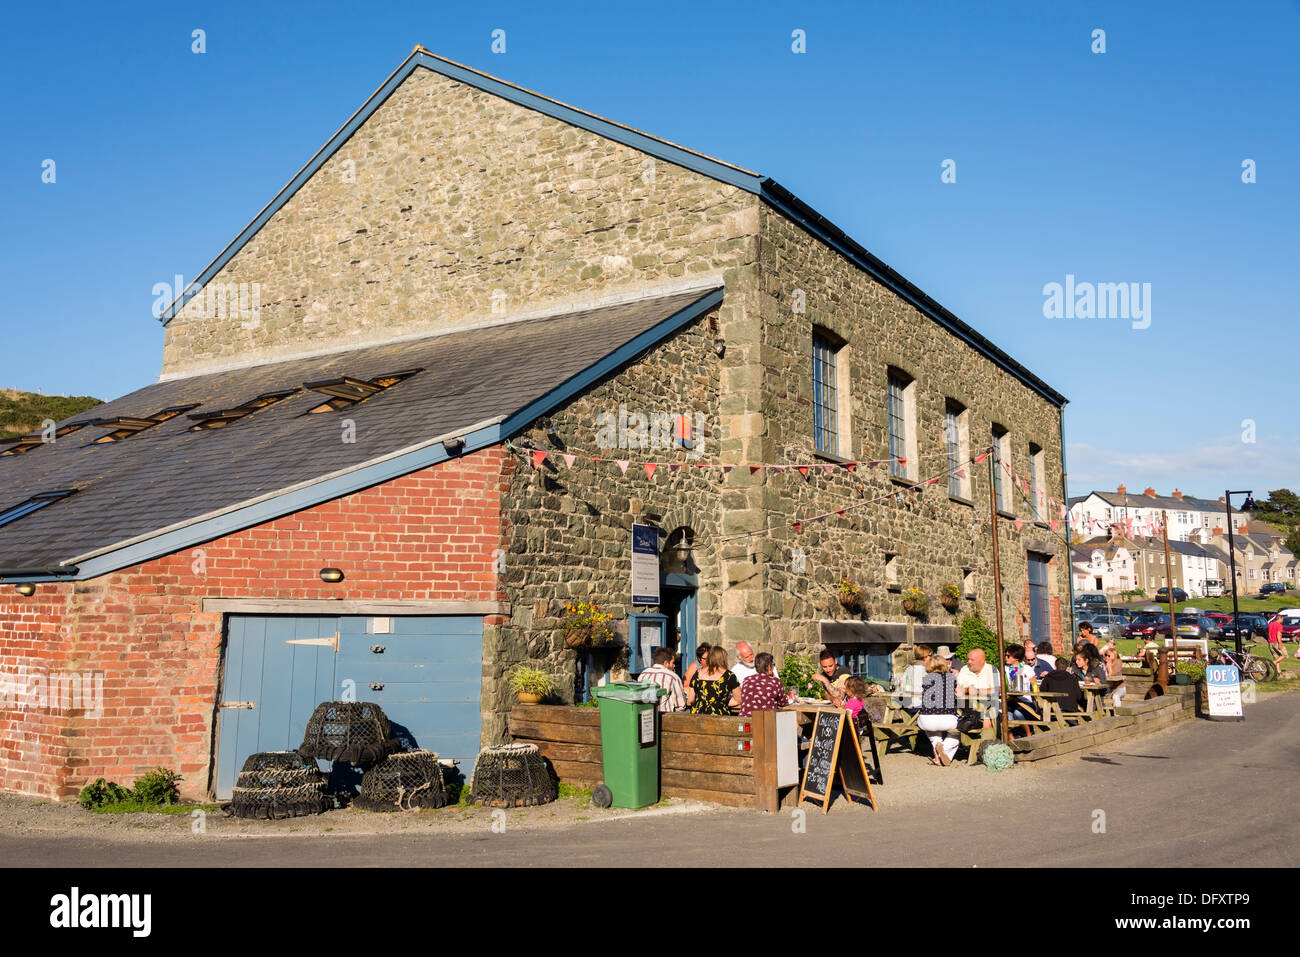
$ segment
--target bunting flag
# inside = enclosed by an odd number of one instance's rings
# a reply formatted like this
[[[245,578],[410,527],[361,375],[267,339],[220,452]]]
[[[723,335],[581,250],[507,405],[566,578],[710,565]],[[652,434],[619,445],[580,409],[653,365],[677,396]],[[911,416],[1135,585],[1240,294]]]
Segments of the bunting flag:
[[[657,463],[649,462],[644,464],[644,468],[646,473],[647,479],[652,479]]]
[[[846,470],[851,473],[854,473],[859,463],[857,462],[850,462],[845,464]]]
[[[930,478],[927,482],[927,484],[932,485],[938,484],[940,480],[938,476]]]
[[[616,460],[616,463],[620,469],[621,473],[625,475],[630,464],[630,460]]]
[[[966,479],[966,474],[965,469],[957,469],[954,473],[955,477],[962,479]]]
[[[903,457],[898,459],[898,461],[901,467],[906,468],[907,462],[907,458]]]
[[[571,470],[573,467],[576,460],[576,455],[572,454],[563,454],[562,457],[565,462],[567,469]]]
[[[548,453],[545,451],[534,451],[532,456],[534,469],[539,469],[546,458]]]
[[[797,466],[796,469],[802,476],[806,478],[808,474],[810,466],[803,465],[805,466]]]
[[[1053,531],[1057,530],[1059,524],[1058,520],[1054,519],[1050,521],[1050,526]]]
[[[974,462],[977,464],[982,464],[986,459],[989,453],[981,453],[975,457]]]
[[[680,463],[673,463],[669,465],[670,474],[676,474],[678,470],[682,467]]]
[[[802,533],[803,527],[802,522],[796,521],[791,524],[797,533]]]
[[[1013,521],[1015,526],[1018,531],[1022,528],[1023,522],[1022,520],[1017,518]]]
[[[749,465],[751,475],[756,473],[764,467],[760,465]]]

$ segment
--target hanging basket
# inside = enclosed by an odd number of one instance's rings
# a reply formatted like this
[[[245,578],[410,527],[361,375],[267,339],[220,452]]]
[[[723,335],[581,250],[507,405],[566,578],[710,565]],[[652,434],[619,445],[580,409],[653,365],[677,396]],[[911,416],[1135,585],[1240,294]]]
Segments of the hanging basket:
[[[945,597],[941,599],[942,608],[943,606],[948,612],[955,612],[959,605],[959,599],[954,597]]]
[[[847,610],[853,612],[861,611],[862,605],[862,599],[860,595],[847,595],[842,592],[839,595],[839,601],[842,607]]]
[[[903,607],[906,612],[910,614],[918,614],[918,602],[913,599],[905,599],[903,602]]]
[[[591,646],[591,629],[588,627],[579,627],[564,630],[564,644],[566,648],[573,650],[581,650]]]

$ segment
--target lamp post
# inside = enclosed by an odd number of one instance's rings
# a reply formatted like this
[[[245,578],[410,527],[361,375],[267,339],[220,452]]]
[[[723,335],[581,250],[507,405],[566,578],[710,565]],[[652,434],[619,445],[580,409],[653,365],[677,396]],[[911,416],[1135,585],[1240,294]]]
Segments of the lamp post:
[[[1232,586],[1235,650],[1238,656],[1243,652],[1239,621],[1238,598],[1235,563],[1235,552],[1233,530],[1231,496],[1235,494],[1243,494],[1247,496],[1242,507],[1244,511],[1253,511],[1255,507],[1250,490],[1240,491],[1225,491],[1225,505],[1226,509],[1229,541],[1230,575]]]

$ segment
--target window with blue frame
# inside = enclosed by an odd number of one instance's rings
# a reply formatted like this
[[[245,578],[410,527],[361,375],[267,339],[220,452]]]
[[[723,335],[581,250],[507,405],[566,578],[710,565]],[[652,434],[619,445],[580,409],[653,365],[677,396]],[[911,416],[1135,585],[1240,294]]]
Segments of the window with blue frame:
[[[839,664],[854,675],[859,677],[876,679],[888,682],[892,677],[892,653],[895,646],[878,644],[836,646],[833,650],[837,653]]]
[[[629,659],[628,670],[631,675],[636,675],[652,665],[652,654],[654,649],[665,645],[668,632],[668,621],[666,615],[654,613],[634,613],[629,615]]]
[[[815,446],[817,451],[833,455],[839,454],[837,379],[836,375],[838,346],[826,335],[814,331],[813,338],[813,401]]]

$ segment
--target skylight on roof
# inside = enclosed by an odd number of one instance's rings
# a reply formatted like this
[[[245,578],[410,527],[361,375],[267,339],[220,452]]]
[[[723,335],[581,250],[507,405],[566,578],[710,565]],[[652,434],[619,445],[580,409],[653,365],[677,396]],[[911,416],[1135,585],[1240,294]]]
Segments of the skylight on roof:
[[[221,428],[250,414],[297,393],[297,388],[262,394],[251,400],[233,408],[187,416],[196,422],[189,431],[211,430]]]
[[[93,444],[100,444],[118,441],[162,423],[196,407],[198,403],[169,407],[146,417],[120,416],[90,420],[91,425],[111,428],[109,433],[94,440]]]
[[[378,376],[371,380],[360,379],[346,376],[325,380],[304,383],[303,388],[308,390],[317,392],[330,397],[326,402],[309,410],[309,414],[320,413],[345,408],[356,404],[423,370],[416,368]]]
[[[41,493],[27,500],[0,513],[0,527],[4,526],[72,494],[75,490],[70,489],[53,492]]]
[[[44,431],[33,432],[21,436],[0,440],[0,445],[12,446],[0,452],[0,456],[14,455],[29,451],[44,444],[51,444],[59,438],[92,424],[88,421],[79,421],[66,424],[56,429],[48,439]]]

